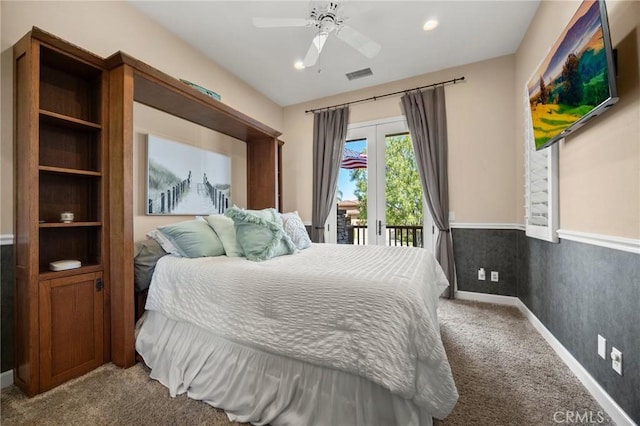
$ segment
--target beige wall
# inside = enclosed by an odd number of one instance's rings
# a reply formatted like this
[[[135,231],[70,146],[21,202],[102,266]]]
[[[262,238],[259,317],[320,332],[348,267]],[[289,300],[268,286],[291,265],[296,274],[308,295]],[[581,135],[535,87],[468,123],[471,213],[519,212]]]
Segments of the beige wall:
[[[640,235],[640,69],[640,2],[607,0],[607,6],[613,47],[618,49],[618,72],[617,83],[620,100],[615,106],[560,143],[559,162],[560,229],[638,239]],[[580,1],[543,1],[516,55],[515,68],[517,123],[515,131],[518,140],[516,156],[518,167],[516,175],[518,180],[517,197],[518,221],[523,222],[524,210],[522,204],[522,128],[523,124],[522,91],[532,72],[554,42],[579,5]]]
[[[1,183],[0,234],[13,234],[13,212],[12,205],[13,193],[13,142],[12,125],[13,121],[12,102],[12,45],[35,25],[100,56],[108,56],[120,50],[146,62],[170,75],[196,82],[221,94],[224,103],[273,128],[283,131],[282,108],[274,103],[228,72],[140,13],[127,2],[56,2],[8,1],[2,0],[0,4],[1,12],[1,109]],[[234,172],[232,185],[243,190],[234,193],[234,201],[241,205],[246,198],[244,191],[246,184],[246,149],[243,143],[221,136],[195,125],[135,106],[135,137],[137,161],[137,179],[141,177],[139,166],[144,159],[140,139],[140,133],[155,133],[168,138],[200,146],[231,155],[233,159]],[[136,235],[140,232],[137,228],[150,226],[160,219],[146,218],[151,222],[145,223],[145,218],[136,217]],[[140,182],[135,189],[137,194],[144,190]],[[136,206],[137,216],[142,211],[142,207]]]
[[[523,223],[522,116],[521,94],[524,83],[577,7],[576,1],[543,1],[516,55],[499,58],[288,107],[281,108],[147,18],[126,2],[1,2],[1,136],[1,200],[12,200],[13,171],[12,128],[12,45],[34,25],[103,56],[122,50],[170,74],[199,83],[220,93],[225,103],[282,132],[286,144],[283,151],[284,210],[299,210],[304,221],[311,221],[312,117],[305,110],[424,85],[464,75],[467,81],[446,88],[450,151],[450,186],[451,210],[456,212],[456,222]],[[615,107],[567,139],[560,147],[560,226],[565,229],[633,238],[640,238],[640,85],[638,80],[640,33],[640,2],[611,0],[607,2],[613,43],[620,51],[618,86],[621,100]],[[136,178],[141,180],[145,153],[140,134],[152,133],[230,154],[234,160],[234,188],[244,188],[245,147],[239,143],[178,119],[170,119],[136,105]],[[392,97],[351,106],[351,123],[362,122],[401,115],[398,98]],[[0,211],[0,234],[12,234],[12,202],[3,202]],[[142,205],[136,204],[136,229],[150,226],[163,219],[142,217]],[[141,203],[143,188],[140,183],[135,189],[136,203]],[[236,202],[241,205],[246,194],[236,191]]]
[[[311,221],[312,199],[312,142],[313,114],[304,114],[306,110],[403,90],[464,76],[466,81],[445,87],[449,143],[449,176],[450,210],[455,212],[456,222],[513,223],[519,219],[516,213],[516,160],[514,135],[513,128],[515,114],[513,106],[514,70],[514,57],[510,55],[374,87],[284,108],[284,129],[282,137],[286,142],[283,152],[284,210],[298,210],[304,221]],[[364,122],[401,115],[399,96],[350,106],[350,123]]]
[[[231,158],[232,172],[232,195],[231,202],[239,206],[246,206],[246,144],[229,137],[159,111],[135,102],[134,107],[134,182],[137,182],[133,190],[134,206],[134,240],[144,239],[146,232],[160,225],[178,221],[188,217],[180,216],[145,216],[147,151],[146,139],[147,133],[173,141],[191,145],[226,155]]]

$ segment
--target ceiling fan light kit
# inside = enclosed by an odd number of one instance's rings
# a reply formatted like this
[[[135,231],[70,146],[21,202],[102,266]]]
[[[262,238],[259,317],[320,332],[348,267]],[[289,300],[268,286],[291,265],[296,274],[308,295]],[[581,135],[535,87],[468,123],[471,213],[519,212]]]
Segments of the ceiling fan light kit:
[[[430,20],[426,21],[422,28],[426,31],[431,31],[438,27],[439,23],[436,19],[428,19]]]
[[[342,15],[342,7],[335,1],[312,7],[308,18],[253,18],[254,26],[261,28],[296,27],[315,27],[319,30],[314,37],[303,61],[304,68],[315,65],[330,33],[335,32],[337,38],[341,40],[368,58],[373,58],[381,51],[381,45],[344,23],[348,18]]]

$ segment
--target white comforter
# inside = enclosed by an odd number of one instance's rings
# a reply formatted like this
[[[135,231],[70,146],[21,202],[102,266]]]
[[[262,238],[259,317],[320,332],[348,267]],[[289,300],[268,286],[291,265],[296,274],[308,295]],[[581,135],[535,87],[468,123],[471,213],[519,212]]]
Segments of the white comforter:
[[[158,311],[171,319],[189,322],[230,340],[322,366],[332,367],[363,376],[424,407],[435,417],[445,418],[454,406],[458,396],[440,336],[436,310],[439,296],[448,285],[440,266],[426,250],[408,247],[354,246],[326,244],[314,244],[311,248],[289,256],[283,256],[264,262],[252,262],[242,258],[213,257],[193,259],[165,256],[157,264],[149,291],[146,309]]]

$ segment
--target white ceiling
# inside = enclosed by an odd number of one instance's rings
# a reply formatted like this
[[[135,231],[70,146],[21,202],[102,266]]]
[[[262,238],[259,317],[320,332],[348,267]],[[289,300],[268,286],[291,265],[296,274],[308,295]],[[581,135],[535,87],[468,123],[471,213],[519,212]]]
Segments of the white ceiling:
[[[481,1],[341,1],[348,25],[379,43],[383,47],[376,58],[368,59],[330,33],[316,66],[301,70],[294,69],[293,62],[303,59],[317,30],[309,27],[279,28],[254,28],[252,17],[295,18],[308,18],[312,3],[308,1],[146,1],[131,1],[138,9],[281,106],[289,105],[509,54],[516,51],[538,7],[539,0]],[[374,75],[351,81],[347,80],[345,73],[370,67]],[[424,22],[434,17],[441,23],[435,31],[427,32],[422,29]]]

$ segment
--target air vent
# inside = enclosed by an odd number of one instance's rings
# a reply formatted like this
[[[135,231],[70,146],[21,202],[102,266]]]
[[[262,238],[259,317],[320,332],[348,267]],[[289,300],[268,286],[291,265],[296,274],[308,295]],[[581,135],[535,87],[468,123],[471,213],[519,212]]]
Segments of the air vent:
[[[373,74],[370,68],[366,68],[364,69],[363,69],[352,72],[345,74],[348,80],[352,80],[369,76]]]

